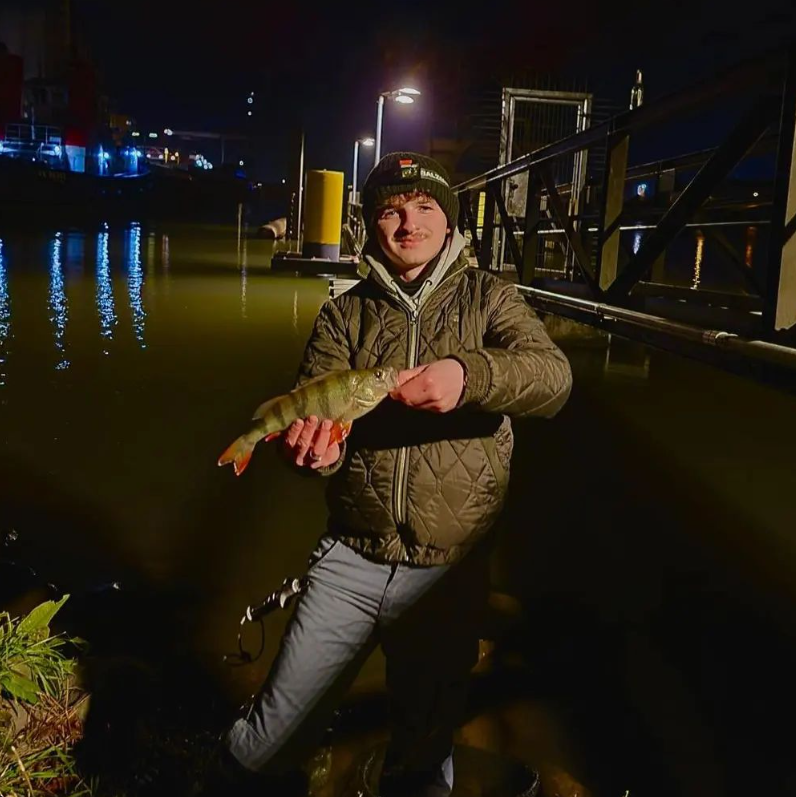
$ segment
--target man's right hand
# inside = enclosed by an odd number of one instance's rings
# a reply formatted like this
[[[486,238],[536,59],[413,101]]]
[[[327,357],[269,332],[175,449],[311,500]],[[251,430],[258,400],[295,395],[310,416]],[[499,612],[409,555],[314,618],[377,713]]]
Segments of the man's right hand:
[[[338,443],[330,443],[330,437],[333,424],[332,420],[328,419],[320,421],[315,415],[303,420],[299,419],[293,422],[284,436],[283,450],[288,459],[299,467],[308,467],[315,469],[332,465],[339,459],[341,451]]]

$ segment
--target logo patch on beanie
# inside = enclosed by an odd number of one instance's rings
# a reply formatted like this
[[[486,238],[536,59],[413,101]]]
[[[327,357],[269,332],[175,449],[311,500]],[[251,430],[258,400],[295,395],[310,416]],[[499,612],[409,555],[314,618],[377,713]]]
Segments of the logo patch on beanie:
[[[420,172],[419,165],[410,159],[402,159],[399,161],[400,175],[400,180],[414,180],[418,179]]]

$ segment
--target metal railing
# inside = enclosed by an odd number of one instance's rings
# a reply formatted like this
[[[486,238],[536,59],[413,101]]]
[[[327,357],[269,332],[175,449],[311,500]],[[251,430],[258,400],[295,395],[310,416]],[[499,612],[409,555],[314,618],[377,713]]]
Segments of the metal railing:
[[[665,317],[669,310],[682,323],[682,306],[737,310],[737,314],[718,314],[731,325],[740,318],[738,329],[729,329],[780,343],[796,342],[796,159],[794,155],[794,127],[796,123],[796,56],[781,51],[732,68],[715,77],[623,113],[455,186],[461,205],[460,225],[469,232],[480,267],[490,269],[496,248],[502,245],[531,301],[535,290],[545,288],[545,307],[551,308],[554,294],[562,298],[574,296],[600,306]],[[631,136],[715,108],[722,113],[729,100],[734,100],[734,123],[726,123],[723,137],[715,147],[628,166]],[[684,230],[692,230],[712,245],[742,287],[734,292],[701,290],[698,284],[685,287],[660,280],[646,281],[651,272],[660,276],[664,255]],[[585,202],[577,213],[569,213],[570,184],[556,184],[553,167],[559,159],[603,145],[607,153],[604,172],[587,180]],[[750,153],[771,161],[771,179],[751,198],[721,198],[720,190],[739,163]],[[765,260],[754,269],[725,237],[725,229],[752,226],[765,234]],[[528,184],[524,214],[514,215],[507,210],[508,180],[519,175]],[[574,254],[575,270],[568,272],[544,267],[557,247]],[[627,196],[630,187],[642,180],[652,181],[653,193],[642,201]],[[472,200],[484,193],[483,225],[477,223]],[[622,234],[632,230],[642,233],[630,247]],[[685,185],[676,185],[681,177],[690,178]]]
[[[8,143],[58,145],[62,145],[62,132],[59,127],[44,125],[33,125],[17,123],[10,123],[5,125],[4,141]]]

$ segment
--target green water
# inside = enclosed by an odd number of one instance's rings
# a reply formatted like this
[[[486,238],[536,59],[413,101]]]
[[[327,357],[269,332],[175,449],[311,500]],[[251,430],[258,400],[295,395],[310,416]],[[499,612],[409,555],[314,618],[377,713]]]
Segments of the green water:
[[[573,398],[555,420],[518,422],[511,492],[493,564],[495,589],[518,598],[525,611],[497,644],[511,674],[482,682],[479,707],[466,731],[468,742],[513,753],[533,764],[555,747],[562,762],[596,793],[727,795],[739,781],[751,788],[763,772],[785,785],[790,754],[772,719],[791,710],[796,586],[796,494],[793,489],[794,397],[683,359],[595,335],[575,326],[553,326],[574,367]],[[19,539],[7,549],[49,581],[78,595],[117,580],[141,608],[125,614],[131,633],[145,648],[150,628],[154,660],[180,654],[236,701],[256,687],[274,653],[285,616],[269,618],[264,658],[249,668],[229,669],[220,656],[233,650],[241,610],[302,569],[325,520],[321,481],[297,477],[263,445],[241,479],[215,462],[261,401],[290,387],[316,312],[328,294],[327,280],[270,274],[271,244],[226,227],[119,223],[18,230],[0,223],[0,533],[14,528]],[[382,662],[375,656],[362,673],[360,689],[379,689]]]

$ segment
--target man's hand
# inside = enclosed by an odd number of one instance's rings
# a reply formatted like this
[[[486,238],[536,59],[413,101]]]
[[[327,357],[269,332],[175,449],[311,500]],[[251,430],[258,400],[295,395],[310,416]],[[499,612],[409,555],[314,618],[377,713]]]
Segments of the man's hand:
[[[399,387],[390,393],[391,397],[411,407],[442,413],[448,412],[456,407],[461,397],[465,383],[465,374],[462,365],[454,359],[447,358],[399,372],[398,377]]]
[[[316,469],[334,464],[340,457],[340,445],[336,442],[330,444],[330,437],[333,424],[332,420],[326,419],[319,423],[319,419],[314,415],[304,420],[298,419],[291,424],[284,436],[283,450],[287,458],[298,466]]]

